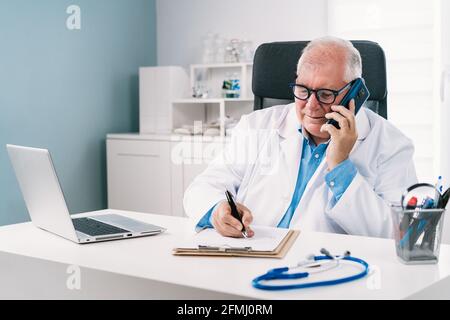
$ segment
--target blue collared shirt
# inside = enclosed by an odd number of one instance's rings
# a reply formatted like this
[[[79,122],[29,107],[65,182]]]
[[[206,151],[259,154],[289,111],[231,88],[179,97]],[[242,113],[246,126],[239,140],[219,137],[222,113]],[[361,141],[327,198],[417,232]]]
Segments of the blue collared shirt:
[[[328,143],[323,143],[317,146],[311,141],[306,136],[303,140],[302,152],[296,184],[293,196],[290,205],[278,225],[281,228],[288,228],[292,218],[299,203],[306,187],[309,181],[325,156]],[[325,182],[331,190],[333,194],[333,198],[331,201],[331,207],[337,203],[353,180],[357,172],[356,168],[349,158],[341,163],[325,175]],[[213,228],[211,221],[211,215],[217,205],[216,204],[202,217],[196,227],[196,231],[205,228]]]

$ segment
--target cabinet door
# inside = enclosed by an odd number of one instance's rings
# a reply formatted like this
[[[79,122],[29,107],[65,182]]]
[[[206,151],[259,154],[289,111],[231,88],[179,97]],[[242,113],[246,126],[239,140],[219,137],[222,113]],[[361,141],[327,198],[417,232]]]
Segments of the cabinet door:
[[[177,143],[172,143],[172,157],[177,160],[172,163],[172,201],[173,215],[180,216],[186,216],[183,206],[184,193],[193,180],[206,169],[210,161],[212,161],[222,150],[224,146],[224,143],[196,142],[179,142]],[[182,153],[176,150],[183,150]]]
[[[108,197],[108,204],[109,208],[151,213],[171,215],[171,192],[170,155],[170,142],[158,141],[116,140],[108,139],[107,144]]]
[[[181,216],[186,217],[184,209],[183,204],[184,193],[193,180],[207,168],[207,164],[203,163],[201,164],[183,163],[181,164],[177,164],[172,168],[173,172],[173,181],[177,183],[176,186],[174,183],[173,194],[172,193],[173,200],[172,204],[173,210],[173,214],[177,216]]]

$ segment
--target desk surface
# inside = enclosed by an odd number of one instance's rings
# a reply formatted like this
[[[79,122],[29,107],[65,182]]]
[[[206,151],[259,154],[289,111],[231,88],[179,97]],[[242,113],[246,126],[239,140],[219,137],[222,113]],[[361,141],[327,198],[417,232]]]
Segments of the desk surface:
[[[0,228],[0,253],[5,253],[94,269],[98,271],[107,272],[196,289],[201,289],[216,293],[258,299],[404,299],[446,280],[450,273],[450,245],[441,245],[440,262],[434,265],[422,265],[408,266],[399,262],[396,256],[393,240],[311,232],[302,232],[294,245],[284,259],[235,258],[225,257],[187,257],[173,256],[171,252],[181,239],[192,232],[192,223],[185,218],[110,210],[102,210],[95,214],[114,213],[121,213],[132,218],[159,225],[168,229],[163,235],[91,244],[79,245],[34,227],[31,223],[17,224]],[[311,253],[317,253],[323,247],[337,254],[349,249],[354,256],[364,258],[372,266],[372,274],[368,277],[354,282],[331,287],[305,289],[301,290],[272,292],[255,289],[251,286],[251,280],[256,276],[266,272],[270,268],[295,264]]]

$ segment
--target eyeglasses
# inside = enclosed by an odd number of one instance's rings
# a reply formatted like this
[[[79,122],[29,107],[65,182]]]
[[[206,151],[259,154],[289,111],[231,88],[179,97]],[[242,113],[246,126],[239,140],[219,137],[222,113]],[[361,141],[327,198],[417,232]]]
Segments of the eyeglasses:
[[[340,94],[350,86],[351,86],[354,81],[347,84],[342,88],[338,90],[324,89],[311,89],[305,86],[294,83],[289,84],[289,86],[293,92],[295,97],[300,100],[308,100],[313,92],[320,103],[327,104],[331,104],[335,102],[337,96]]]

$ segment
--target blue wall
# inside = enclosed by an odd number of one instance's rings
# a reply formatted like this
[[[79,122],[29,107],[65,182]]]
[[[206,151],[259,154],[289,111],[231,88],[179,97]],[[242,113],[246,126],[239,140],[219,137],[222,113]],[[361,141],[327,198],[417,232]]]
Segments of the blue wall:
[[[138,131],[138,66],[156,65],[156,9],[154,0],[0,0],[0,225],[29,221],[29,217],[5,148],[6,143],[48,148],[52,155],[66,198],[71,213],[101,209],[106,208],[106,173],[105,134],[115,132],[129,132]],[[66,12],[67,7],[74,4],[81,8],[81,30],[69,31],[66,26],[66,21],[69,16]]]

